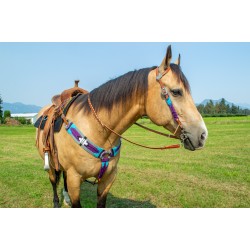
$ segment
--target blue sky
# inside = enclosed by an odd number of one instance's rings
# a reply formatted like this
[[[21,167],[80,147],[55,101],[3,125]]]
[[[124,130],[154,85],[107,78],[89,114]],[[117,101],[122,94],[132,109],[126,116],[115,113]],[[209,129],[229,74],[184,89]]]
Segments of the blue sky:
[[[178,43],[172,42],[148,43],[105,43],[97,42],[95,43],[0,43],[0,93],[4,102],[20,102],[42,106],[50,102],[51,97],[67,88],[72,87],[75,79],[80,79],[80,87],[90,90],[113,78],[132,70],[160,64],[165,54],[168,45],[172,44],[173,62],[177,57],[181,52],[181,62],[182,70],[190,82],[193,98],[197,104],[205,99],[218,99],[223,97],[232,102],[239,103],[250,103],[249,92],[250,94],[250,43],[188,43],[182,42]]]

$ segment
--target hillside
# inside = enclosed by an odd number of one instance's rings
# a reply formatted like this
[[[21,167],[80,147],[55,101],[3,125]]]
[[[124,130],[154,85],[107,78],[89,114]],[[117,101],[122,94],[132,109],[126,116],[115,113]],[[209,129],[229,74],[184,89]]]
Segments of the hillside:
[[[233,103],[226,100],[225,99],[225,104],[230,106],[230,107],[234,105],[237,106],[238,106],[243,109],[250,109],[250,105],[245,103]],[[205,100],[198,104],[199,106],[200,104],[205,106],[211,99],[205,99]],[[221,102],[222,98],[217,100],[212,100],[213,104],[215,105]]]
[[[31,105],[20,103],[21,102],[11,103],[3,102],[2,108],[3,106],[3,111],[8,110],[10,110],[12,114],[17,113],[36,113],[40,111],[41,107],[35,105]]]

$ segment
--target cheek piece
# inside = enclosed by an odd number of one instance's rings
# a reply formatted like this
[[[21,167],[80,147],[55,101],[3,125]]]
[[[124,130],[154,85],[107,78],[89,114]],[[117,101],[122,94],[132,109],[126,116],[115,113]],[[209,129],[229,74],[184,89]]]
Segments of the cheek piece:
[[[162,77],[169,72],[171,68],[169,67],[162,73],[159,72],[159,68],[157,66],[156,71],[156,79],[159,84],[160,84],[162,95],[163,95],[168,106],[169,107],[173,117],[175,121],[178,125],[174,133],[175,136],[180,127],[181,131],[180,138],[183,145],[185,141],[187,145],[188,144],[192,151],[196,150],[192,143],[185,130],[184,129],[182,124],[175,109],[168,93],[162,81],[161,80]]]

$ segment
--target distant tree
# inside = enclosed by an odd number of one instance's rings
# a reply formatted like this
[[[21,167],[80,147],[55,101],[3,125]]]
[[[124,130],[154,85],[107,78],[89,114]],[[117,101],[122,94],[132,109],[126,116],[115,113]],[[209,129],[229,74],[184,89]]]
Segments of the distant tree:
[[[214,109],[214,113],[218,114],[222,112],[221,111],[220,103],[216,103]]]
[[[227,104],[226,107],[226,113],[229,114],[231,113],[231,108],[229,104]]]
[[[215,112],[215,108],[214,104],[212,100],[210,100],[206,105],[204,108],[204,113],[207,114],[214,114]]]
[[[237,114],[238,112],[238,107],[234,105],[232,105],[231,110],[232,115],[233,114]]]
[[[245,115],[250,115],[250,110],[249,109],[245,109],[241,111],[243,112],[242,113]]]
[[[0,123],[1,123],[3,116],[3,106],[2,108],[3,101],[1,97],[1,94],[0,97]]]
[[[223,98],[222,97],[221,101],[215,104],[214,104],[212,100],[208,101],[205,106],[201,104],[197,105],[198,112],[199,111],[202,115],[211,116],[222,116],[241,115],[250,115],[250,110],[248,109],[243,109],[233,104],[232,106],[228,104],[226,104],[226,100]]]
[[[9,110],[5,110],[4,113],[4,119],[9,118],[7,117],[11,117],[11,112]]]
[[[26,124],[27,122],[25,118],[23,117],[18,117],[17,120],[22,124]]]
[[[216,105],[217,107],[216,113],[222,114],[226,114],[227,110],[226,102],[224,98],[222,98],[220,102]]]
[[[203,104],[199,104],[197,107],[198,111],[202,114],[204,114],[204,105]]]

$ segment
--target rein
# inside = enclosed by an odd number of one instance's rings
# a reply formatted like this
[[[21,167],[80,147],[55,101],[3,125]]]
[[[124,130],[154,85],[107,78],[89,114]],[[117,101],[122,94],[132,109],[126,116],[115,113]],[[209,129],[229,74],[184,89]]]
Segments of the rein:
[[[170,138],[176,139],[180,139],[178,138],[174,135],[164,133],[151,129],[136,122],[134,124],[144,129],[157,134]]]
[[[86,151],[95,157],[101,159],[101,168],[97,178],[94,182],[88,180],[84,180],[94,185],[95,184],[100,183],[102,177],[108,168],[110,159],[114,157],[119,154],[120,149],[121,145],[121,139],[118,145],[109,150],[106,150],[96,145],[92,142],[77,128],[75,124],[66,119],[65,115],[63,113],[61,116],[66,125],[65,128],[67,132],[68,132],[78,145],[82,147]],[[160,79],[166,74],[167,74],[170,68],[164,71],[163,74],[159,73],[159,67],[156,70],[156,79],[159,83],[161,87],[162,94],[165,98],[165,100],[170,109],[174,119],[178,125],[174,135],[167,134],[160,132],[154,130],[146,127],[140,124],[136,123],[134,124],[149,131],[169,138],[180,139],[175,135],[179,128],[181,128],[181,133],[180,138],[182,143],[186,140],[189,140],[186,134],[180,121],[177,113],[174,108],[171,100],[164,85]],[[103,123],[98,116],[91,102],[90,98],[90,94],[88,94],[88,103],[91,110],[98,123],[104,128],[126,141],[137,146],[149,149],[160,150],[180,148],[180,144],[171,145],[167,146],[159,147],[152,147],[143,145],[132,141],[124,137],[113,130]]]

